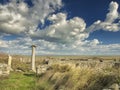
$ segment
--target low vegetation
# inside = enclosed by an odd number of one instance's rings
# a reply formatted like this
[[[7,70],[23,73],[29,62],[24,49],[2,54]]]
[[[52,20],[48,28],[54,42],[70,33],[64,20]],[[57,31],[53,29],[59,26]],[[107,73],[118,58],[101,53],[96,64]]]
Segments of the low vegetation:
[[[38,78],[38,84],[39,86],[40,84],[41,88],[45,88],[43,89],[38,89],[41,90],[101,90],[105,88],[109,87],[113,84],[116,83],[120,84],[120,69],[111,68],[107,69],[106,68],[99,71],[98,68],[92,68],[86,67],[82,68],[76,67],[72,67],[65,65],[61,66],[63,65],[55,65],[51,66],[54,67],[52,70],[47,72],[43,75]],[[39,83],[45,84],[47,85],[42,85],[41,87],[41,84]]]
[[[10,76],[2,77],[1,76],[0,85],[0,90],[101,90],[110,86],[115,83],[116,83],[120,84],[120,69],[110,68],[105,69],[98,71],[97,68],[89,68],[85,67],[83,68],[75,67],[71,67],[68,65],[62,65],[54,64],[56,65],[52,65],[49,70],[45,73],[38,75],[34,74],[36,73],[28,72],[11,72]]]
[[[65,63],[63,64],[58,63],[50,65],[50,66],[46,72],[41,74],[37,74],[30,71],[30,63],[15,61],[17,60],[13,61],[12,66],[13,72],[12,70],[9,76],[1,76],[0,79],[0,90],[102,90],[102,89],[110,87],[111,85],[115,83],[120,84],[120,67],[105,67],[101,68],[96,66],[97,67],[86,67],[88,66],[83,67],[79,67],[79,65]],[[43,64],[41,61],[40,64]]]
[[[26,74],[18,72],[12,72],[10,75],[10,76],[1,77],[0,80],[0,90],[35,90],[35,81],[34,74],[30,75],[32,74]]]

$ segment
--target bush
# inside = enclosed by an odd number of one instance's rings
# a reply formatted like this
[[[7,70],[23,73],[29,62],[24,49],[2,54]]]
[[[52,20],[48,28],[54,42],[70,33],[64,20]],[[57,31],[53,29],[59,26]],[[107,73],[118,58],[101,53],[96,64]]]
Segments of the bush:
[[[62,72],[67,72],[71,69],[69,65],[65,65],[55,64],[51,66],[54,71],[64,73]]]

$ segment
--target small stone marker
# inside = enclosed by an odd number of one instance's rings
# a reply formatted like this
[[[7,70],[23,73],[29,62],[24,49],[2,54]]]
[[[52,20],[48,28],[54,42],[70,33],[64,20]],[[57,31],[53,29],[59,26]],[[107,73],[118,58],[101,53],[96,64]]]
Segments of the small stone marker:
[[[119,90],[119,85],[116,83],[115,83],[111,85],[110,88],[110,89],[115,90]]]
[[[8,55],[8,65],[11,69],[12,57],[11,55]]]

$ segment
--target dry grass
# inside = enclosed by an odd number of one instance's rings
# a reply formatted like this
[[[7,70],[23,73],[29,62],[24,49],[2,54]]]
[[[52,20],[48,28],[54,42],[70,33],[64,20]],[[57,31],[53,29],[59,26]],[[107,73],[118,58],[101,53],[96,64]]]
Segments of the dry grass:
[[[24,75],[24,73],[28,73],[30,69],[30,63],[28,62],[22,62],[19,60],[21,56],[16,56],[15,56],[12,62],[12,67],[14,71],[17,69],[22,71],[24,72],[18,73],[11,73],[10,77],[5,78],[6,82],[3,77],[2,80],[0,83],[1,83],[2,87],[6,86],[5,83],[7,83],[7,88],[9,88],[5,90],[10,90],[9,87],[9,82],[15,80],[14,82],[16,86],[13,86],[18,89],[20,87],[16,85],[22,83],[23,87],[21,87],[26,89],[23,90],[30,90],[30,88],[34,88],[33,90],[101,90],[108,87],[114,83],[116,83],[120,84],[120,68],[104,67],[104,65],[101,67],[94,66],[95,64],[92,65],[92,67],[88,67],[87,65],[84,67],[75,66],[75,63],[71,64],[69,63],[59,64],[61,63],[52,64],[47,72],[36,77],[34,76],[29,77],[31,76]],[[59,60],[63,60],[64,62],[64,57],[66,60],[70,60],[70,58],[72,62],[76,62],[72,60],[74,59],[77,60],[77,59],[84,58],[88,58],[90,57],[82,56],[84,57],[76,56],[78,57],[72,56],[63,56],[65,57],[57,56],[53,57],[49,56],[48,57],[42,56],[41,58],[39,57],[35,58],[37,59],[36,62],[37,65],[42,64],[43,64],[45,59]],[[1,57],[0,62],[5,63],[7,63],[7,58],[9,57],[3,56],[5,57]],[[113,57],[103,57],[99,56],[98,58],[113,59],[115,58]],[[31,87],[27,84],[28,82],[33,85]],[[24,58],[26,58],[26,56],[22,56]],[[96,59],[96,57],[91,57],[95,59]],[[24,87],[25,83],[26,84],[26,87]],[[19,79],[18,80],[16,79],[15,78],[15,77]],[[31,57],[27,57],[28,59]],[[11,87],[14,87],[11,85],[10,83]],[[116,58],[119,59],[119,57]],[[26,88],[28,87],[29,87],[28,89]],[[21,77],[18,76],[20,75]],[[23,89],[19,89],[21,90]],[[25,82],[24,81],[25,79]],[[22,82],[19,82],[20,81]],[[0,89],[1,90],[1,87]]]
[[[62,66],[61,64],[59,65],[60,64],[56,64],[52,66],[52,70],[51,70],[47,72],[43,75],[38,78],[38,82],[40,82],[38,85],[41,85],[41,82],[43,83],[45,82],[43,81],[47,82],[47,89],[46,88],[45,84],[43,88],[45,88],[42,90],[60,90],[60,89],[65,90],[103,90],[101,89],[106,88],[108,87],[114,83],[116,83],[120,84],[120,67],[119,69],[111,68],[102,68],[101,70],[97,69],[100,67],[94,68],[86,67],[82,68],[78,67],[74,67],[74,65],[72,68],[72,65],[67,65],[67,64]]]

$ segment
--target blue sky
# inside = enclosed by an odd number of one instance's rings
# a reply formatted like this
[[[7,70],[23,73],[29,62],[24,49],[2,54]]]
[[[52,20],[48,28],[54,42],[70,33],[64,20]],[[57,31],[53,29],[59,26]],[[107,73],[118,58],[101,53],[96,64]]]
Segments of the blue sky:
[[[111,1],[116,1],[119,5],[120,1],[120,0],[79,0],[81,1],[77,0],[63,0],[64,3],[65,1],[65,9],[68,13],[69,11],[70,17],[69,15],[70,19],[72,17],[78,16],[83,18],[87,24],[88,27],[94,22],[99,19],[102,20],[104,20],[106,17],[106,13],[108,13],[108,8]],[[116,43],[120,43],[120,31],[116,32],[108,32],[101,30],[97,31],[96,31],[92,33],[91,33],[88,39],[89,40],[96,38],[103,42],[105,44]],[[118,8],[118,12],[120,12],[120,8]]]
[[[33,44],[37,45],[36,52],[39,55],[44,55],[48,54],[53,55],[119,55],[120,53],[120,6],[119,8],[120,1],[118,0],[0,0],[0,52],[4,52],[12,54],[30,54],[31,50],[30,46]]]

